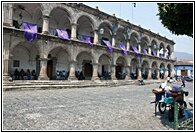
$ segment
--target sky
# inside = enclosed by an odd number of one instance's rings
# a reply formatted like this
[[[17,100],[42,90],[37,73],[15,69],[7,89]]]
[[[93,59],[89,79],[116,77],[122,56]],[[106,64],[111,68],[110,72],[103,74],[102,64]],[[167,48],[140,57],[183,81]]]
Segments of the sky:
[[[190,53],[188,54],[193,54],[193,38],[189,37],[185,35],[181,36],[182,35],[178,36],[173,34],[161,24],[161,22],[156,14],[158,13],[158,8],[157,3],[149,2],[143,3],[145,2],[136,2],[136,7],[134,7],[132,2],[98,2],[91,2],[89,3],[82,3],[93,8],[95,8],[97,5],[99,8],[99,10],[111,15],[114,13],[115,13],[116,17],[120,18],[126,21],[129,20],[129,22],[134,24],[135,25],[139,25],[143,28],[148,30],[149,28],[152,32],[156,33],[160,33],[158,34],[160,35],[174,41],[175,43],[174,47],[174,51],[181,52]]]

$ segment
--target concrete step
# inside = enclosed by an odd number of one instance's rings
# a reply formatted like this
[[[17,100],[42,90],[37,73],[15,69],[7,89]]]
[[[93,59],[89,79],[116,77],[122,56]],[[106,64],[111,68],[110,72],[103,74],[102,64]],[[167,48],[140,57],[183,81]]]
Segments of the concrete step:
[[[140,83],[136,80],[97,80],[93,81],[89,80],[79,80],[74,81],[64,80],[52,80],[48,81],[32,80],[15,80],[11,82],[10,81],[6,82],[8,81],[3,82],[3,89],[4,91],[13,90],[23,90],[48,89],[59,89],[72,88],[76,88],[93,87],[110,86],[116,86],[133,85],[137,85]],[[145,84],[149,84],[156,83],[160,84],[164,82],[164,80],[147,80],[146,79]]]

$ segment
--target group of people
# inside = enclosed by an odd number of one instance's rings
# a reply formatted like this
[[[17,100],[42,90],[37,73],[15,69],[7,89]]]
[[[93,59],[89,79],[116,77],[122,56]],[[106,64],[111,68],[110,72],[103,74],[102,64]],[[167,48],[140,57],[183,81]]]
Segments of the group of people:
[[[26,71],[26,73],[22,68],[19,72],[18,69],[15,69],[14,74],[15,80],[21,80],[19,79],[24,80],[24,76],[27,76],[27,79],[30,80],[31,80],[31,76],[33,76],[33,79],[36,80],[37,80],[37,75],[35,71],[35,70],[30,71],[28,68]]]
[[[62,71],[58,71],[57,69],[56,75],[56,79],[59,80],[67,80],[68,78],[69,72],[67,72],[64,70]]]
[[[78,80],[85,80],[85,78],[82,71],[77,71],[76,70],[75,75]]]
[[[104,73],[102,75],[98,73],[98,78],[99,76],[100,80],[107,80],[111,79],[111,72],[104,71]]]

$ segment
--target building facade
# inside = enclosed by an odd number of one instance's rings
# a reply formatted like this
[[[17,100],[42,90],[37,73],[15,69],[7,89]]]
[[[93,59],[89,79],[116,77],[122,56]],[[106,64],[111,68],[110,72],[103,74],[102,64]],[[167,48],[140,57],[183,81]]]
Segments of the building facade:
[[[110,15],[99,10],[98,7],[92,8],[80,3],[3,3],[3,76],[4,80],[10,79],[16,69],[33,70],[35,70],[38,76],[38,80],[45,80],[54,79],[57,71],[66,71],[68,74],[68,80],[77,80],[76,75],[77,72],[82,72],[85,79],[94,80],[99,80],[101,76],[103,76],[105,72],[111,73],[111,80],[121,79],[120,74],[125,74],[123,80],[131,80],[130,75],[134,75],[135,79],[139,79],[143,78],[148,79],[159,79],[168,76],[174,76],[174,43],[173,41],[154,33],[139,26],[134,25],[129,22],[116,17],[115,14]],[[30,43],[24,36],[24,22],[36,24],[37,28],[37,37]],[[57,34],[56,29],[67,31],[70,41],[60,39]],[[89,36],[93,46],[89,48],[89,43],[84,41],[83,35]],[[106,45],[103,40],[109,41],[111,43],[111,47]],[[123,51],[119,44],[124,44],[125,48]],[[108,48],[112,48],[112,53],[108,52]],[[122,52],[127,51],[127,55]]]
[[[175,75],[180,76],[192,76],[193,74],[193,61],[191,60],[179,60],[181,61],[176,61],[174,64]]]

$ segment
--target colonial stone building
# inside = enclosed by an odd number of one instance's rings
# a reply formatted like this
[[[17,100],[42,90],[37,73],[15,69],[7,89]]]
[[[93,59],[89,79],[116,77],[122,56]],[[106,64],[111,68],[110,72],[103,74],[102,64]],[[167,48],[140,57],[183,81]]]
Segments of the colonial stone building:
[[[35,70],[38,76],[38,80],[45,80],[54,79],[57,70],[69,72],[68,80],[77,80],[76,75],[76,71],[83,72],[85,79],[94,80],[100,80],[99,76],[103,76],[104,72],[111,72],[111,80],[119,79],[119,73],[125,73],[125,80],[131,80],[130,76],[131,74],[135,75],[136,79],[140,79],[144,75],[146,75],[146,79],[158,79],[174,75],[174,42],[164,37],[138,26],[134,25],[129,22],[116,17],[115,14],[110,15],[99,10],[98,7],[92,8],[80,3],[3,3],[3,79],[6,80],[10,78],[16,69]],[[37,37],[30,43],[24,36],[24,22],[38,25],[37,26]],[[70,41],[60,39],[56,33],[56,29],[67,31]],[[89,48],[89,43],[84,41],[82,35],[89,36],[93,46]],[[110,42],[112,47],[112,53],[108,53],[108,47],[102,40],[106,40]],[[123,53],[123,51],[119,46],[119,44],[124,44],[127,55]]]

